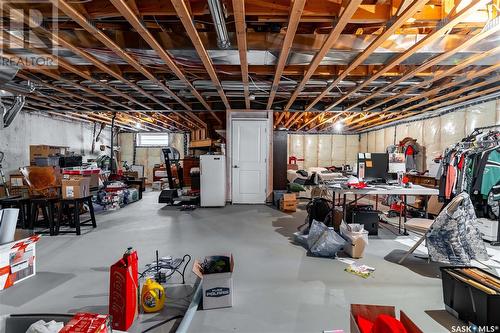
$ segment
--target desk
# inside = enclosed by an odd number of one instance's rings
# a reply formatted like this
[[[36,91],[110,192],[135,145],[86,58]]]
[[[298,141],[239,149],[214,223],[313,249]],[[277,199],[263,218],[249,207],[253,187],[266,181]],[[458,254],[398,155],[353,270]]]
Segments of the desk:
[[[410,188],[405,188],[397,186],[392,186],[384,185],[369,187],[361,189],[343,189],[339,184],[327,185],[329,190],[333,191],[333,202],[332,209],[335,209],[335,195],[338,194],[343,196],[342,207],[344,222],[346,219],[347,195],[355,195],[355,199],[348,204],[356,203],[360,199],[368,195],[375,195],[378,203],[378,195],[398,195],[403,196],[404,207],[407,208],[407,196],[415,196],[419,195],[428,197],[434,195],[438,195],[439,191],[436,189],[426,187],[418,185],[414,185]],[[407,219],[405,211],[404,218],[404,225],[403,223],[404,230],[403,234],[407,234],[405,223]],[[399,232],[401,232],[401,217],[400,215]],[[427,199],[425,202],[425,208],[427,212]]]

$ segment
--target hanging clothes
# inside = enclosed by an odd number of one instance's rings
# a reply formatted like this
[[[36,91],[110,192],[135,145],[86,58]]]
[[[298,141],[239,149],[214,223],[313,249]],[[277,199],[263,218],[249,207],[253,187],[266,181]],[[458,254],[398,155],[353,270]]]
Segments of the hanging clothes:
[[[471,199],[478,215],[482,217],[487,217],[493,215],[498,217],[498,203],[492,204],[492,198],[494,197],[500,200],[500,196],[492,196],[491,192],[496,185],[500,185],[500,132],[496,131],[490,131],[485,133],[476,131],[456,144],[446,149],[441,160],[439,177],[440,181],[439,195],[440,201],[449,200],[462,192],[466,192],[471,195]]]
[[[410,137],[407,137],[399,142],[399,147],[400,152],[404,153],[405,157],[405,168],[407,172],[413,170],[417,170],[417,166],[416,157],[420,150],[417,143],[417,140]]]

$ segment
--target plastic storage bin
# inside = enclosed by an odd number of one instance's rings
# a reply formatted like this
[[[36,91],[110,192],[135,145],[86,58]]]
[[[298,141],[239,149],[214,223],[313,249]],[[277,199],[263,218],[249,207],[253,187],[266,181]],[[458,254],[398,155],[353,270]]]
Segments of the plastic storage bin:
[[[479,326],[500,326],[500,318],[499,314],[500,304],[500,295],[490,295],[481,290],[470,285],[452,276],[448,271],[463,268],[475,268],[492,277],[497,278],[497,277],[483,270],[476,267],[468,267],[455,266],[451,267],[440,267],[443,290],[443,296],[446,310],[453,315],[466,322],[469,322]]]

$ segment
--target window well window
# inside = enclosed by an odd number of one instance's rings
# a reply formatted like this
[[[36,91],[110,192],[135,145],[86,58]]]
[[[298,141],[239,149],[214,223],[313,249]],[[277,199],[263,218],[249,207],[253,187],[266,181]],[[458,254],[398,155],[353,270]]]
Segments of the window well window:
[[[144,147],[163,147],[168,146],[169,142],[169,140],[168,133],[138,133],[137,136],[137,146]]]

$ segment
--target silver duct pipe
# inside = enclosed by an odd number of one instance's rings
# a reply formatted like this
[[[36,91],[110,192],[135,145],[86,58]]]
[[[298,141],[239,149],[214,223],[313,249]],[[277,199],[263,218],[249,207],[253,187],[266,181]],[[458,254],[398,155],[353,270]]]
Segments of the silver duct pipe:
[[[21,111],[25,104],[25,96],[20,95],[15,98],[15,102],[14,103],[9,110],[6,111],[3,116],[3,127],[8,127],[12,122],[20,111]]]
[[[19,69],[13,66],[0,66],[0,90],[4,89],[13,93],[16,94],[13,104],[8,108],[0,101],[0,129],[9,126],[24,106],[26,101],[24,95],[30,93],[34,91],[34,86],[29,80],[26,87],[16,84],[12,82],[17,73]]]
[[[226,26],[225,17],[223,7],[221,0],[208,0],[209,10],[211,14],[215,28],[217,36],[217,44],[219,48],[224,49],[228,49],[231,45],[228,34]]]

